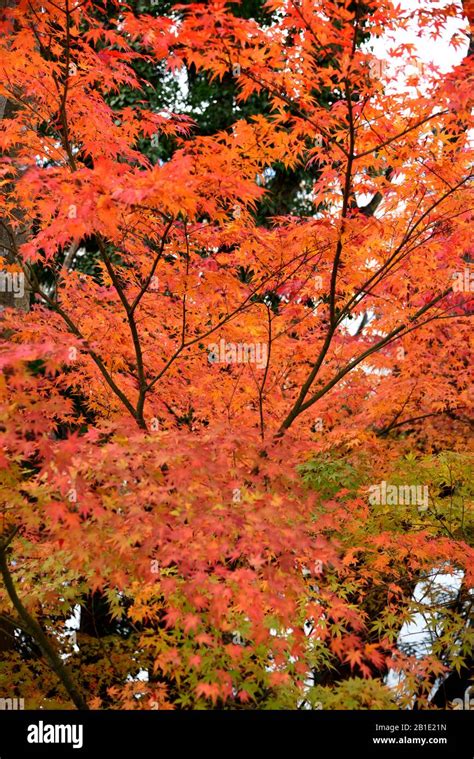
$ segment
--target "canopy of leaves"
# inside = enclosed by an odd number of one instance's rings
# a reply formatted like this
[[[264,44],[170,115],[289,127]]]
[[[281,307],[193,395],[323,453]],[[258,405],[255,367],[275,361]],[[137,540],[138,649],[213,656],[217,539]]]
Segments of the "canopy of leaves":
[[[411,20],[389,1],[269,0],[265,3],[143,3],[18,0],[1,11],[1,97],[14,107],[0,122],[2,242],[9,263],[2,282],[22,281],[31,293],[31,310],[6,309],[1,315],[0,450],[0,672],[32,708],[318,708],[382,708],[418,705],[427,709],[434,682],[452,671],[465,672],[472,658],[473,523],[468,445],[472,402],[467,371],[470,359],[472,178],[472,55],[446,75],[433,66],[400,92],[387,72],[379,79],[365,39],[404,28]],[[425,38],[436,38],[460,8],[423,5],[413,14]],[[418,615],[424,615],[432,644],[425,651],[407,644],[399,632]],[[455,593],[439,593],[438,574],[461,578]],[[416,62],[409,47],[395,44],[390,55],[404,65]],[[78,631],[71,633],[71,614],[81,615]],[[397,676],[398,687],[387,686],[388,671]],[[300,204],[294,188],[304,177]]]

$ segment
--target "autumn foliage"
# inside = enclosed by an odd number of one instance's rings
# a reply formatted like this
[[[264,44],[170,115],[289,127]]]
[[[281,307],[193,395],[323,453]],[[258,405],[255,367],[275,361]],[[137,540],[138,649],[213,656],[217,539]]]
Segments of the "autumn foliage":
[[[373,55],[364,37],[391,33],[407,21],[389,1],[268,0],[268,24],[237,16],[226,2],[185,3],[166,16],[140,12],[125,3],[20,0],[1,10],[1,94],[12,107],[0,122],[2,243],[6,271],[22,275],[32,300],[29,311],[7,307],[1,317],[0,623],[21,633],[0,652],[0,673],[33,708],[293,708],[320,703],[329,708],[378,708],[417,703],[426,708],[435,678],[463,668],[472,655],[473,633],[468,621],[474,552],[467,447],[471,398],[469,385],[472,223],[472,55],[446,74],[434,66],[413,73],[406,88],[397,88],[390,72],[374,76]],[[178,77],[191,66],[217,82],[232,73],[240,103],[265,92],[269,111],[236,120],[230,128],[211,136],[200,134],[187,114],[149,109],[146,82],[136,71],[138,62],[163,62]],[[400,628],[421,608],[413,589],[442,571],[463,578],[452,604],[428,590],[425,600],[437,631],[432,647],[421,654],[399,643]],[[258,216],[275,166],[304,170],[311,180],[312,215]],[[369,487],[382,481],[429,487],[429,508],[370,503]],[[423,3],[416,19],[422,33],[436,36],[459,8]],[[166,138],[173,147],[170,159],[152,162],[143,145]],[[391,56],[400,67],[415,62],[411,48],[394,43]],[[111,97],[126,87],[138,93],[132,105],[112,105]],[[64,634],[76,610],[83,609],[77,635]],[[389,669],[398,674],[398,688],[383,683]]]

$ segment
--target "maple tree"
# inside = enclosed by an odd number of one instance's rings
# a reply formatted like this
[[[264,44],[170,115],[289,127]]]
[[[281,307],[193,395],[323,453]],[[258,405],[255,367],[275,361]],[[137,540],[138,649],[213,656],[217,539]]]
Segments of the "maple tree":
[[[162,16],[122,3],[20,0],[1,11],[2,53],[0,94],[12,107],[1,121],[2,242],[8,275],[22,276],[32,301],[29,311],[8,308],[2,313],[0,615],[5,640],[0,671],[32,708],[294,708],[322,703],[324,708],[426,707],[435,680],[472,662],[473,529],[468,455],[471,280],[470,270],[472,54],[446,75],[434,66],[413,74],[401,91],[390,72],[376,77],[367,38],[404,28],[415,17],[421,32],[435,38],[460,8],[425,5],[405,16],[391,2],[269,0],[263,18],[235,14],[225,2],[178,4]],[[179,76],[183,65],[205,75],[212,84],[232,75],[239,103],[264,95],[266,106],[236,118],[217,133],[198,132],[188,114],[153,107],[143,74],[156,63]],[[305,173],[304,200],[313,213],[262,214],[278,170]],[[426,508],[369,499],[369,488],[380,482],[430,489]],[[421,654],[400,641],[401,625],[429,608],[433,645]],[[457,595],[448,602],[435,591],[439,572],[462,577]],[[390,56],[404,66],[417,61],[410,46],[395,43]],[[155,138],[173,147],[161,158],[142,147]],[[71,634],[69,621],[76,608],[81,616],[78,632]],[[384,682],[389,669],[399,677],[396,689]],[[422,601],[413,593],[420,581],[428,588]],[[87,268],[72,260],[89,250]],[[451,42],[461,45],[469,28]]]

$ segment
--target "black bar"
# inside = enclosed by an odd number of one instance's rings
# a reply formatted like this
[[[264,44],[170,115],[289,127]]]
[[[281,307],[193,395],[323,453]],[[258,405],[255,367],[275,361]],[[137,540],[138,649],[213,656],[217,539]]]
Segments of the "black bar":
[[[130,711],[79,712],[75,711],[0,711],[0,759],[22,759],[26,757],[84,757],[135,757],[146,752],[147,756],[167,758],[200,755],[225,757],[238,754],[244,758],[262,751],[262,757],[302,757],[336,759],[340,757],[385,757],[410,756],[431,759],[450,757],[458,759],[474,759],[474,712],[469,710],[451,711],[246,711],[210,711]],[[42,743],[28,743],[28,736],[32,739],[43,739]],[[49,743],[49,738],[71,742]]]

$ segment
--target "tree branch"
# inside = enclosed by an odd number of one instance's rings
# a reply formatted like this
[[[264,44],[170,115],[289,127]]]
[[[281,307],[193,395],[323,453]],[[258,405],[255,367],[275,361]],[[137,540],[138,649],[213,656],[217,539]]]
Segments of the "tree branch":
[[[70,673],[64,665],[53,644],[48,638],[35,618],[30,614],[21,601],[15,588],[8,566],[5,543],[2,543],[0,549],[0,571],[6,590],[11,601],[26,630],[36,642],[45,658],[46,658],[77,709],[84,710],[89,709],[85,698],[78,688]]]

